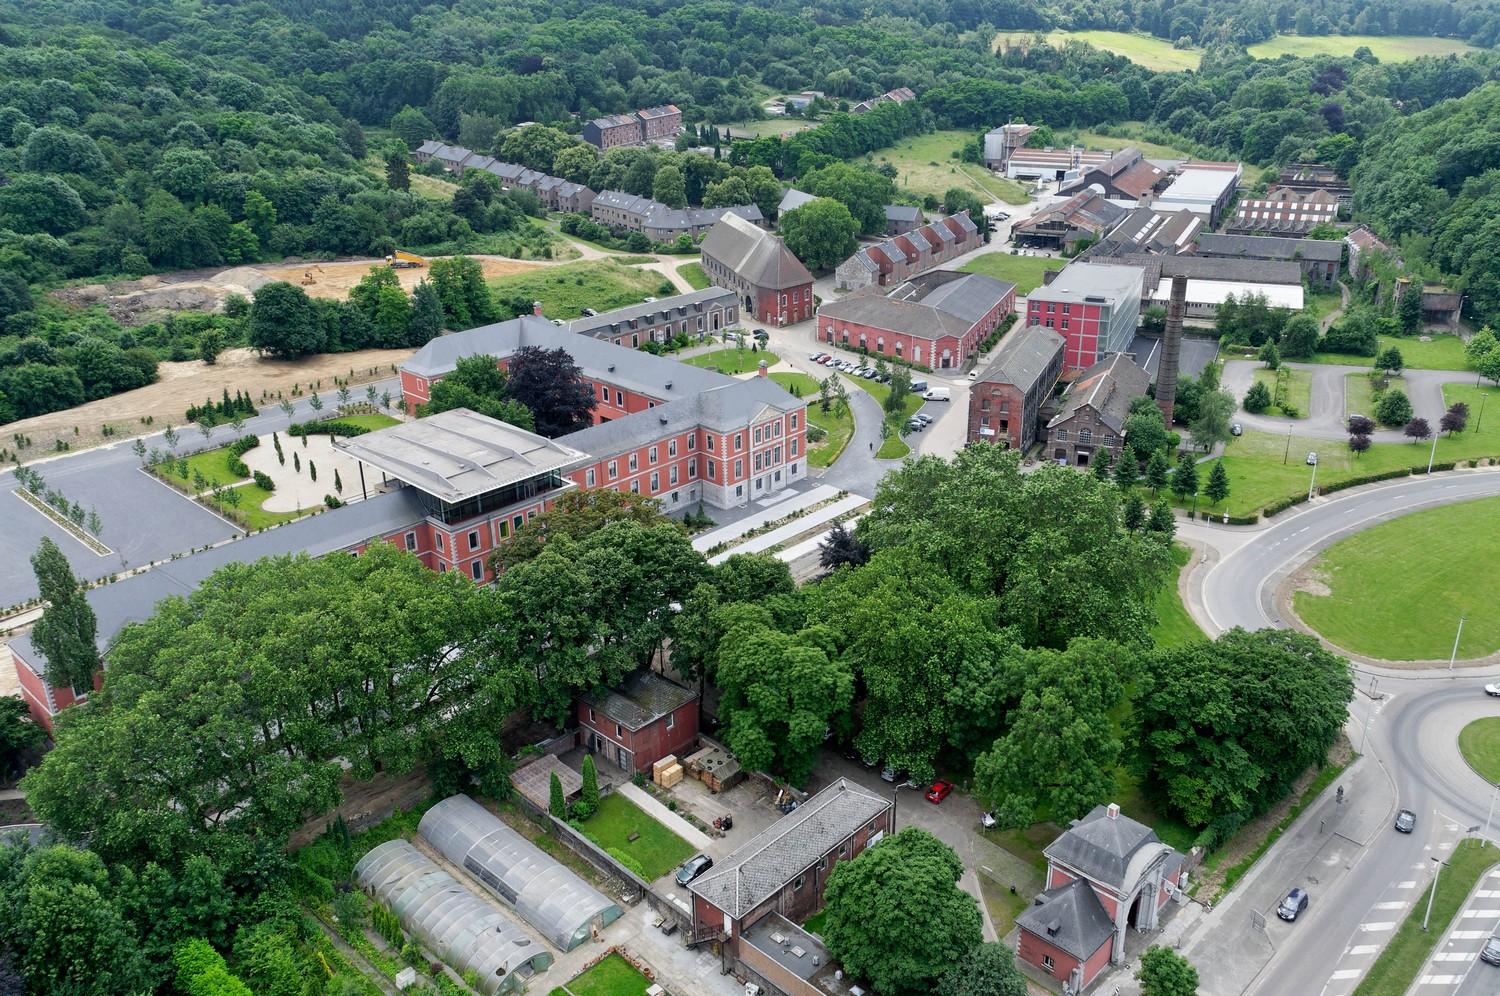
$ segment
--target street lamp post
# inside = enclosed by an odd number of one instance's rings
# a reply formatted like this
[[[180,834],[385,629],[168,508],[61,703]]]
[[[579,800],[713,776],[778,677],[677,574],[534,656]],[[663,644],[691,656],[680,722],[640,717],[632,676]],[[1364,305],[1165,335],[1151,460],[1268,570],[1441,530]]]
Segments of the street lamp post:
[[[1289,424],[1288,428],[1286,445],[1284,453],[1284,465],[1288,463],[1289,459],[1289,451],[1292,438],[1292,428]]]
[[[1433,440],[1430,452],[1427,472],[1430,476],[1432,469],[1435,458],[1435,451],[1439,435],[1438,433],[1433,433]]]
[[[1451,655],[1450,656],[1450,662],[1448,670],[1452,672],[1456,660],[1456,656],[1464,623],[1466,620],[1466,615],[1461,615]]]
[[[1315,488],[1316,474],[1318,466],[1318,462],[1315,458],[1311,465],[1312,469],[1308,494],[1308,500],[1311,501],[1315,494]]]
[[[1438,885],[1441,869],[1446,864],[1435,856],[1430,859],[1435,862],[1438,866],[1435,873],[1423,922],[1423,931],[1427,931],[1433,901]]]

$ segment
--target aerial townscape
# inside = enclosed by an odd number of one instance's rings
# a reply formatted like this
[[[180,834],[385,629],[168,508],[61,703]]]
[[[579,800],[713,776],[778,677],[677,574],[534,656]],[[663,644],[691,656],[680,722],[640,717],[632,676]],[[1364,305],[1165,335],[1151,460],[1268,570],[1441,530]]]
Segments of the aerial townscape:
[[[425,0],[33,0],[0,9],[0,996],[1495,996],[1500,993],[1500,55],[1500,9],[1490,0],[994,0],[988,3]]]

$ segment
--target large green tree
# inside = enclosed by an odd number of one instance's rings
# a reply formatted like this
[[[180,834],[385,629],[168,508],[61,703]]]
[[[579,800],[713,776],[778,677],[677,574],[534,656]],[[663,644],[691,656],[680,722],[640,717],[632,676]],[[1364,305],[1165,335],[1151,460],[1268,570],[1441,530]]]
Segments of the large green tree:
[[[856,234],[859,230],[859,224],[843,204],[830,198],[818,198],[788,213],[781,218],[780,225],[788,249],[811,270],[832,269],[857,250]]]
[[[1016,965],[1014,954],[1007,944],[1000,942],[983,943],[959,963],[951,967],[939,978],[934,996],[1027,996],[1028,990],[1026,978]]]
[[[418,406],[415,414],[424,417],[459,408],[465,408],[530,431],[534,428],[534,419],[526,407],[508,396],[508,377],[494,356],[482,354],[458,359],[454,370],[432,385],[427,402]]]
[[[849,974],[869,980],[877,991],[888,996],[916,996],[931,993],[939,978],[953,966],[963,964],[982,942],[981,917],[975,899],[956,886],[964,866],[952,849],[921,828],[909,826],[850,860],[836,863],[825,892],[827,911],[823,934],[830,951]]]
[[[33,628],[32,642],[46,659],[46,675],[49,683],[56,688],[73,688],[83,692],[92,691],[95,672],[99,669],[100,659],[97,647],[97,623],[95,615],[64,554],[50,538],[43,538],[31,562],[41,598],[45,604],[42,616]]]
[[[252,347],[275,356],[292,358],[320,352],[325,348],[326,336],[313,303],[302,288],[282,281],[265,284],[256,292],[247,322],[248,338]]]
[[[1136,980],[1141,982],[1141,996],[1198,996],[1198,973],[1187,959],[1171,949],[1158,945],[1153,945],[1142,955],[1140,965],[1135,975]]]

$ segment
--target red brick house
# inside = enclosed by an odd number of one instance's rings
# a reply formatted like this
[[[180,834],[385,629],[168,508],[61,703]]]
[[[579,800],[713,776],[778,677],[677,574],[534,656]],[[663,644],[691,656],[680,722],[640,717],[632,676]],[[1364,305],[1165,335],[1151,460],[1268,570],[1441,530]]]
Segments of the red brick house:
[[[1125,441],[1125,425],[1132,399],[1146,396],[1151,377],[1124,353],[1114,353],[1081,373],[1069,386],[1062,400],[1061,410],[1048,422],[1046,443],[1049,458],[1060,464],[1087,467],[1101,450],[1109,450],[1112,463],[1117,461]]]
[[[1063,373],[1065,340],[1058,332],[1037,325],[1010,332],[990,364],[978,377],[970,390],[967,441],[998,444],[1007,449],[1025,450],[1038,440],[1041,409]]]
[[[887,287],[896,285],[983,245],[983,234],[967,213],[962,212],[903,232],[878,244],[865,246],[835,268],[835,283],[838,290],[855,290],[872,286]]]
[[[584,746],[603,761],[628,772],[650,772],[655,761],[670,755],[686,756],[696,742],[699,730],[699,705],[695,691],[682,687],[647,668],[631,674],[616,688],[594,692],[577,700],[575,707]]]
[[[884,294],[865,292],[822,305],[817,314],[818,341],[896,358],[935,369],[959,368],[1015,309],[1015,285],[983,275],[939,270],[919,275]]]
[[[764,323],[784,326],[812,319],[815,308],[811,274],[779,238],[735,214],[727,213],[707,232],[701,247],[703,269],[713,284],[733,290],[740,296],[745,311]]]
[[[766,975],[753,948],[742,941],[762,919],[777,913],[796,923],[820,909],[826,884],[836,862],[854,857],[883,838],[891,829],[891,800],[840,778],[732,853],[689,886],[694,923],[688,942],[717,941],[725,968],[746,967]]]
[[[1018,958],[1066,984],[1073,993],[1085,992],[1109,965],[1124,962],[1126,930],[1149,932],[1158,928],[1161,908],[1185,887],[1182,855],[1158,839],[1153,830],[1121,814],[1118,805],[1099,806],[1074,824],[1043,851],[1049,862],[1045,888],[1015,922],[1019,930]]]

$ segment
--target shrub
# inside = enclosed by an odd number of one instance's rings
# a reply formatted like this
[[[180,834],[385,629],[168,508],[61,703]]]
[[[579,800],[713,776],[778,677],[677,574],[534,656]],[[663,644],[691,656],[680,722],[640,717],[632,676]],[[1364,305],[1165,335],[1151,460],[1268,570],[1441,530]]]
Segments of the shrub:
[[[1247,391],[1243,399],[1243,407],[1247,412],[1258,414],[1265,412],[1271,405],[1272,399],[1269,389],[1264,382],[1256,381]]]
[[[610,848],[606,851],[610,857],[642,881],[647,881],[644,869],[635,858],[615,848]]]
[[[1405,477],[1410,475],[1412,469],[1402,468],[1396,470],[1357,476],[1349,479],[1338,481],[1319,487],[1319,493],[1324,495],[1365,484]]]
[[[297,423],[290,424],[287,430],[289,435],[305,437],[312,434],[324,434],[344,436],[356,436],[368,433],[369,429],[358,425],[338,420],[331,420],[319,422]]]
[[[1267,504],[1260,512],[1264,517],[1269,518],[1295,505],[1303,503],[1308,500],[1307,492],[1300,492],[1297,494],[1276,500]]]
[[[262,471],[257,470],[253,472],[253,477],[255,484],[263,490],[270,492],[275,490],[274,483],[270,477]]]
[[[337,497],[331,494],[326,494],[324,498],[324,503],[328,509],[336,509],[344,506],[345,503]]]

